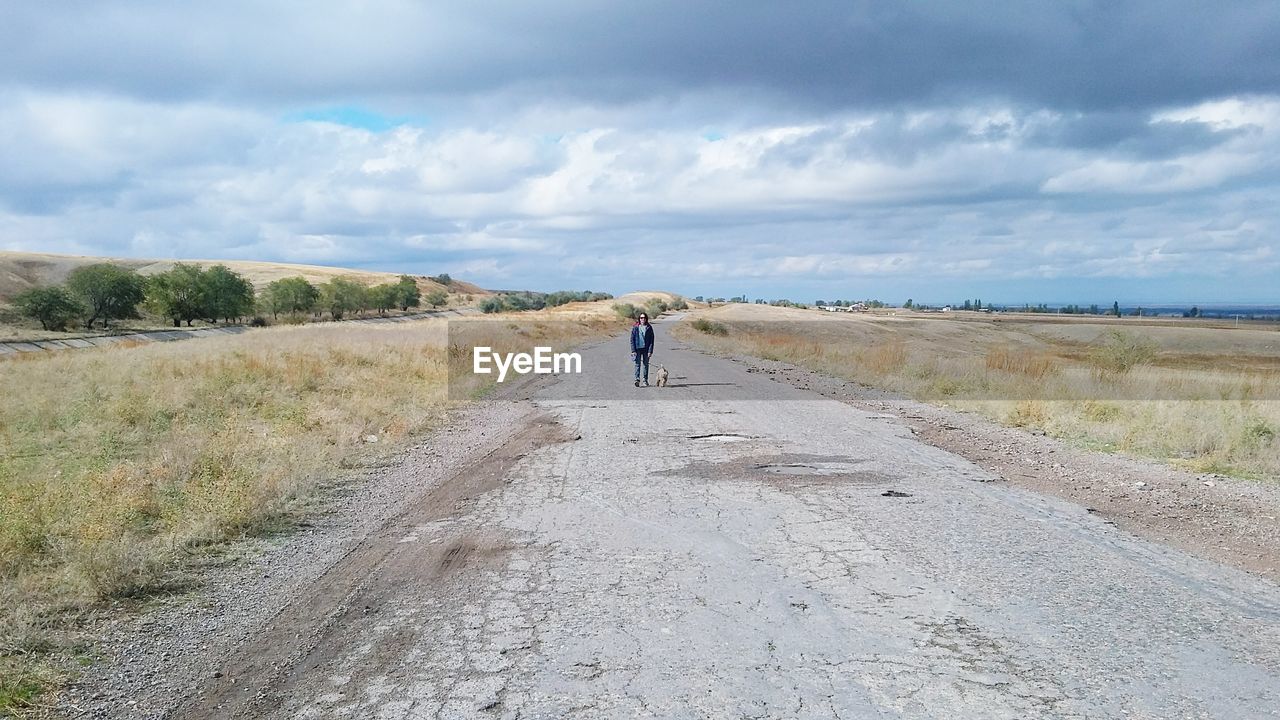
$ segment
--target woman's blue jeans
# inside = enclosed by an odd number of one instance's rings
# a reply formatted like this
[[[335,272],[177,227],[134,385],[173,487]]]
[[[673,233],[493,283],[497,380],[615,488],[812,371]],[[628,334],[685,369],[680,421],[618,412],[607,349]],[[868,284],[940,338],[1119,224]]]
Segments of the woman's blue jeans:
[[[641,374],[641,369],[643,364],[643,381],[648,384],[649,366],[649,354],[642,351],[635,351],[633,355],[635,366],[635,379],[638,381],[642,379]]]

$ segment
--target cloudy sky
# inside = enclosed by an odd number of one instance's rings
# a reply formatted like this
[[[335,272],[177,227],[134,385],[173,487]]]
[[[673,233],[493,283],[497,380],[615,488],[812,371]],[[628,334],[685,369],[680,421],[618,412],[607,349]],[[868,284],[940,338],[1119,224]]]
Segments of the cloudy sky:
[[[122,256],[257,259],[451,274],[497,288],[669,289],[693,295],[946,301],[967,297],[1006,302],[1280,301],[1280,3],[1076,0],[837,2],[527,2],[380,0],[229,0],[201,4],[154,0],[0,1],[0,249]]]

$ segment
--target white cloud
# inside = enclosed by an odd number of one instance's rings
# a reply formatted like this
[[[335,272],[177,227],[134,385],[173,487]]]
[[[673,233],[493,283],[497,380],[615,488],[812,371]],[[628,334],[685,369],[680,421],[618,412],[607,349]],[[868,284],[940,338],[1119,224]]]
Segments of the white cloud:
[[[330,122],[281,121],[283,114],[203,103],[162,103],[109,96],[26,91],[0,93],[0,154],[17,160],[0,167],[0,247],[118,255],[242,256],[475,274],[478,280],[539,286],[659,287],[665,278],[691,285],[751,278],[789,283],[838,282],[846,278],[982,280],[1040,278],[1255,274],[1280,266],[1272,250],[1280,223],[1270,198],[1278,181],[1280,100],[1248,96],[1164,111],[1124,132],[1166,131],[1165,122],[1212,128],[1149,159],[1117,151],[1115,143],[1045,143],[1040,137],[1080,117],[997,104],[832,115],[797,123],[641,128],[620,124],[546,131],[549,114],[535,108],[536,121],[512,115],[488,126],[399,127],[377,132]],[[602,120],[609,115],[588,108],[561,116]]]

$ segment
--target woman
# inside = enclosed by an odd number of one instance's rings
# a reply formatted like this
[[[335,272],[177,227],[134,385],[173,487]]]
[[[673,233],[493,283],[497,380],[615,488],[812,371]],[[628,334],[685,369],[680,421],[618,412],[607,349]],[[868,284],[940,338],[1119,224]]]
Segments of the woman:
[[[641,368],[643,363],[643,385],[648,387],[649,362],[654,350],[654,333],[646,314],[641,313],[631,330],[630,347],[635,367],[635,386],[639,387],[641,383]]]

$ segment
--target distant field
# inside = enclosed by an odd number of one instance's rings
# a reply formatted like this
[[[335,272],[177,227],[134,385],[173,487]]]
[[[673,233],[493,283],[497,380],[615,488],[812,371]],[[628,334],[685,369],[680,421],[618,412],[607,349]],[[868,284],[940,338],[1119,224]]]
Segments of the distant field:
[[[929,314],[898,311],[852,314],[737,304],[718,307],[697,316],[724,326],[726,335],[701,333],[686,325],[679,330],[681,337],[712,348],[778,360],[918,398],[977,412],[1007,424],[1036,428],[1087,446],[1159,458],[1195,470],[1276,479],[1280,473],[1280,325],[1200,321],[1040,317],[1030,314],[989,315],[973,313]]]
[[[446,411],[459,401],[458,386],[446,392],[449,352],[443,319],[389,325],[331,324],[268,328],[248,334],[175,343],[5,356],[0,359],[0,563],[0,715],[29,695],[57,684],[59,665],[45,662],[68,641],[67,629],[77,613],[112,599],[143,597],[183,582],[181,570],[212,545],[289,524],[304,512],[317,489],[349,469],[394,452],[446,418]],[[618,329],[622,321],[608,315],[608,304],[569,323],[565,314],[543,312],[449,320],[481,326],[475,333],[498,351],[528,350],[529,338],[560,348]],[[480,381],[460,389],[462,398],[485,391]]]

